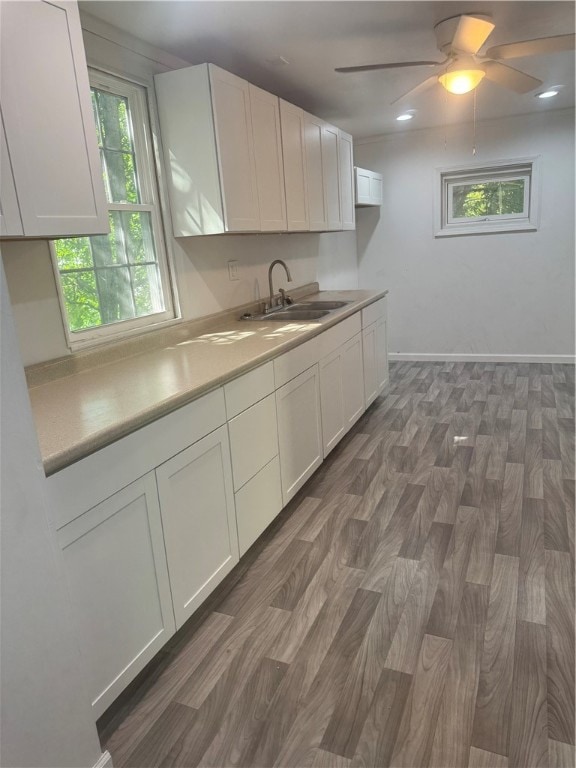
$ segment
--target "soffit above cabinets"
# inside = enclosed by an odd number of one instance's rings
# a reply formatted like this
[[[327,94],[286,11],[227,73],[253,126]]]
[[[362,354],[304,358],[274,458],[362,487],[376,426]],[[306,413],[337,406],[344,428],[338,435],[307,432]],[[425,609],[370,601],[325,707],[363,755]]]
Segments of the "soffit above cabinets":
[[[421,59],[440,60],[432,27],[443,19],[462,13],[489,13],[496,27],[489,40],[489,46],[546,36],[561,35],[574,31],[574,4],[570,2],[509,0],[483,2],[453,1],[403,2],[324,1],[262,2],[197,2],[190,0],[115,0],[111,2],[88,1],[79,3],[82,12],[97,17],[192,64],[209,61],[339,126],[357,138],[373,135],[473,121],[473,94],[447,97],[439,87],[419,96],[417,102],[402,105],[403,109],[416,108],[419,112],[409,125],[396,123],[399,107],[390,103],[425,78],[430,71],[421,67],[350,74],[335,74],[334,68],[367,63]],[[477,119],[487,119],[574,106],[574,52],[566,52],[512,61],[513,66],[544,81],[545,86],[564,84],[561,93],[546,105],[531,93],[518,95],[486,81],[477,89]]]

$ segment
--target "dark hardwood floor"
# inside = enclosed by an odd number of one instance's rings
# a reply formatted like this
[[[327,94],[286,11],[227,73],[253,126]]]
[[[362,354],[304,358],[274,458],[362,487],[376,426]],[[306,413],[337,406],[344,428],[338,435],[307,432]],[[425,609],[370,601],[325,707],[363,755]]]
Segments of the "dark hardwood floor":
[[[116,768],[156,766],[312,766],[316,768],[383,768],[387,766],[454,768],[574,768],[574,367],[562,365],[405,362],[391,365],[391,392],[369,410],[201,611],[183,628],[125,696],[100,721],[102,744],[111,751]]]

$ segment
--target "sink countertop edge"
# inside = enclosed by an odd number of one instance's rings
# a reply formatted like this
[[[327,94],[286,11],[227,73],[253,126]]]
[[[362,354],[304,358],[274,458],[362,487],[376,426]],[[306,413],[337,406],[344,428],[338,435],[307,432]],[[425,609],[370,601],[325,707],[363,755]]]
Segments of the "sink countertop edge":
[[[110,383],[115,373],[128,381],[132,374],[145,389],[146,373],[169,362],[164,376],[171,374],[170,365],[179,369],[174,375],[182,376],[191,356],[190,350],[177,351],[174,345],[163,346],[123,360],[115,360],[97,367],[50,380],[29,389],[45,473],[49,476],[185,405],[298,346],[387,295],[388,291],[357,290],[321,291],[322,295],[349,301],[344,307],[332,311],[318,320],[299,324],[305,326],[289,338],[269,340],[280,330],[280,324],[275,322],[250,331],[250,336],[255,336],[252,346],[260,340],[263,349],[226,364],[226,335],[244,334],[258,324],[229,318],[230,310],[221,314],[229,319],[224,323],[215,316],[212,329],[206,327],[202,333],[176,345],[186,347],[214,337],[225,348],[204,349],[200,356],[217,359],[219,371],[213,375],[200,376],[200,381],[189,386],[177,386],[163,396],[144,393],[142,399],[148,401],[128,415],[112,418],[110,412],[114,410],[114,393],[122,392],[122,382]],[[106,415],[104,429],[90,429],[82,419],[83,412],[92,409],[98,414],[98,405]],[[75,416],[65,409],[72,402],[77,406]],[[319,295],[312,292],[306,298]],[[140,368],[133,373],[132,366]],[[349,298],[354,294],[362,298]],[[206,358],[204,365],[211,365]]]

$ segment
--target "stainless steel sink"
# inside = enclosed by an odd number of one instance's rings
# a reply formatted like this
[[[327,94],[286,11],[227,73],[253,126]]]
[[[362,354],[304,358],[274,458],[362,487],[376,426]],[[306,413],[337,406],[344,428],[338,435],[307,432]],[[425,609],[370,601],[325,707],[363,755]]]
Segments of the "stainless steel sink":
[[[248,320],[266,322],[281,322],[286,323],[298,321],[316,321],[329,314],[329,310],[325,309],[321,310],[317,309],[305,309],[300,307],[290,306],[283,309],[265,314],[253,315],[244,315],[241,319]]]
[[[350,302],[342,301],[330,301],[326,300],[308,301],[305,300],[294,305],[293,306],[294,309],[298,309],[302,308],[318,310],[324,309],[329,311],[343,307]]]

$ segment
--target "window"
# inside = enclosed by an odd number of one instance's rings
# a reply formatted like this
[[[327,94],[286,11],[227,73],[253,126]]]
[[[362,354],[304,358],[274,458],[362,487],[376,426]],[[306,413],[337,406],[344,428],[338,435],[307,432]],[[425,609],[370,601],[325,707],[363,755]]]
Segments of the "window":
[[[91,70],[90,77],[93,109],[109,211],[110,235],[61,239],[53,242],[52,249],[59,278],[59,291],[66,317],[70,345],[76,346],[173,318],[174,312],[158,205],[145,92],[143,87]]]
[[[536,229],[536,207],[534,177],[535,173],[535,160],[507,164],[501,163],[492,166],[461,169],[452,169],[440,172],[440,229],[435,235],[440,236],[512,231],[527,231]]]

